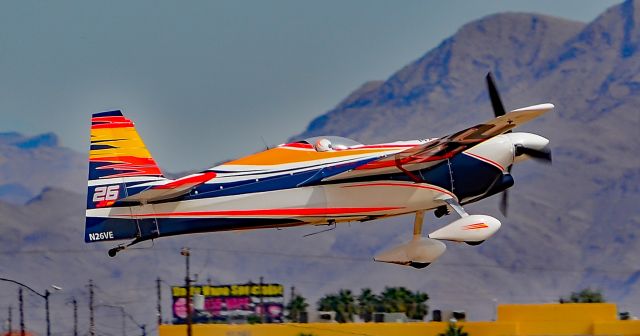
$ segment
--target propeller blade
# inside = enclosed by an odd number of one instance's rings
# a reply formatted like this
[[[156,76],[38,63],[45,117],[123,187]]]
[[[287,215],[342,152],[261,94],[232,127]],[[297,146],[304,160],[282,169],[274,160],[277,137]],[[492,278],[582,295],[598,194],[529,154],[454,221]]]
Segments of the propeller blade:
[[[507,217],[508,209],[508,201],[509,197],[508,194],[508,190],[504,190],[502,193],[499,208],[500,212],[504,215],[503,216]]]
[[[499,209],[503,216],[507,217],[508,209],[508,202],[509,198],[508,193],[508,189],[505,189],[502,193],[500,202]],[[511,165],[507,168],[510,175],[513,165]]]
[[[506,115],[506,111],[503,104],[496,86],[493,76],[491,72],[489,72],[486,77],[487,86],[491,102],[494,112],[495,117]]]
[[[552,157],[551,150],[547,147],[542,150],[538,150],[521,146],[516,146],[516,156],[523,155],[527,155],[533,159],[546,163],[552,163]]]

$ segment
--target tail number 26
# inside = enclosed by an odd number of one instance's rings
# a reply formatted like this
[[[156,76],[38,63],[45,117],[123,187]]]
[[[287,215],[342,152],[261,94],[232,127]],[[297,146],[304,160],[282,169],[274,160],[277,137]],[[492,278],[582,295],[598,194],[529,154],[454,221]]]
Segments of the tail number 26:
[[[118,199],[119,193],[119,185],[112,185],[110,186],[104,186],[96,187],[94,193],[93,198],[93,202],[110,201],[114,201]]]

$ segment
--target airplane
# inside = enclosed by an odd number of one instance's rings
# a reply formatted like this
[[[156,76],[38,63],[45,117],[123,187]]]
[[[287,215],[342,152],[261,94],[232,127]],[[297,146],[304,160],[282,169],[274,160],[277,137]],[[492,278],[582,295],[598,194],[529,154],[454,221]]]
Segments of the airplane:
[[[414,213],[413,239],[374,256],[375,261],[424,268],[440,257],[447,250],[443,241],[463,242],[472,245],[480,244],[496,233],[502,224],[493,216],[467,213],[463,206],[502,192],[501,208],[505,213],[508,204],[506,190],[515,183],[510,171],[514,164],[529,159],[551,162],[549,140],[536,134],[511,131],[517,127],[553,109],[555,105],[548,103],[526,107],[506,113],[493,78],[489,72],[486,81],[495,118],[444,137],[437,138],[366,145],[351,139],[334,136],[319,136],[284,144],[177,179],[165,178],[131,122],[120,110],[92,114],[85,238],[86,243],[117,240],[130,240],[129,244],[119,244],[107,252],[112,257],[126,248],[141,242],[169,236],[197,233],[291,227],[305,225],[328,225],[356,221],[367,221]],[[423,237],[422,230],[425,212],[432,210],[437,218],[450,214],[451,210],[461,217]]]

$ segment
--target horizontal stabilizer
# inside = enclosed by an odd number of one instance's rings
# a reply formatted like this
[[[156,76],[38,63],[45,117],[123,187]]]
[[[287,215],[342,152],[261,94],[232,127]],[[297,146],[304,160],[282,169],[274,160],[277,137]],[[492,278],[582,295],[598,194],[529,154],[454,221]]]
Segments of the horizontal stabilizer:
[[[144,190],[133,195],[119,200],[125,202],[132,202],[149,203],[176,198],[190,192],[194,188],[216,177],[216,173],[208,171],[202,173],[194,174],[175,180],[170,180],[163,184],[151,186]]]

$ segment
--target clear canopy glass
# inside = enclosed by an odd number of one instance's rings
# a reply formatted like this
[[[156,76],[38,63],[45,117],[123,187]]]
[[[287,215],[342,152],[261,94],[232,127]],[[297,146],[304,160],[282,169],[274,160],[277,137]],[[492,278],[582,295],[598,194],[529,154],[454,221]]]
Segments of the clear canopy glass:
[[[347,138],[338,136],[318,136],[316,137],[311,137],[303,140],[302,142],[305,142],[314,146],[318,143],[319,140],[326,139],[331,143],[331,147],[335,149],[343,149],[355,146],[363,145],[362,144],[352,139]]]

